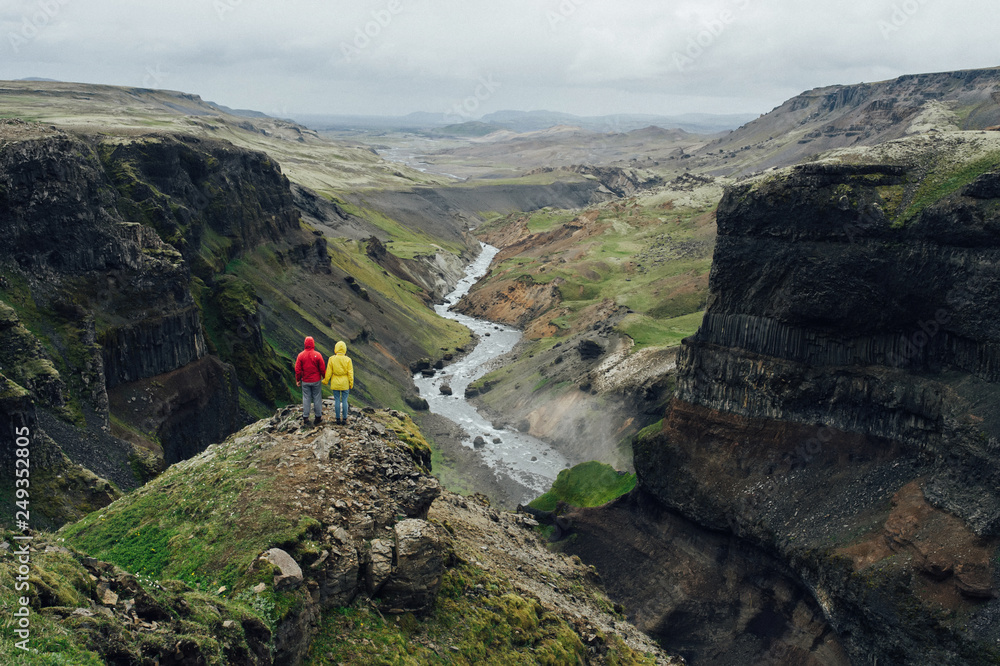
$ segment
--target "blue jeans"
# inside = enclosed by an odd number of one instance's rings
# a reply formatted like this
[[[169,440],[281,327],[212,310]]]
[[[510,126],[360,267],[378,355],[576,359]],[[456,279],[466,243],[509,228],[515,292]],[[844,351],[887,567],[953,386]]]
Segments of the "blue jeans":
[[[342,418],[346,419],[348,415],[348,404],[349,390],[334,390],[333,393],[335,416],[338,420]]]
[[[314,407],[315,416],[318,418],[322,416],[322,395],[321,382],[313,383],[302,383],[303,409],[303,418],[308,419],[310,414],[310,406]]]

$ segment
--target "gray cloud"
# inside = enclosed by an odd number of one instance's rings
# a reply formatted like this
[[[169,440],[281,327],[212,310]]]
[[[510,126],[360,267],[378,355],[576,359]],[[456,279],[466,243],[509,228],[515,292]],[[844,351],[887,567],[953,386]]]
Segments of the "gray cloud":
[[[715,112],[764,112],[800,91],[829,84],[879,80],[902,74],[1000,65],[993,49],[996,29],[993,4],[984,0],[843,0],[819,4],[783,0],[720,0],[651,2],[636,0],[367,0],[323,2],[318,0],[177,0],[171,3],[116,0],[8,0],[0,11],[0,78],[37,77],[185,90],[225,104],[273,112],[401,114],[416,110],[442,111],[475,94],[485,80],[495,83],[479,101],[477,114],[505,108],[561,110],[581,114]]]

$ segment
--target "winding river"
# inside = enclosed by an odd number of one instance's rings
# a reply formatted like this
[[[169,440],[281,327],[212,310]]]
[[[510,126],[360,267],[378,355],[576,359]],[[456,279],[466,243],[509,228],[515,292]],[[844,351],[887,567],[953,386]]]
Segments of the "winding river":
[[[490,264],[498,252],[497,248],[483,244],[483,249],[477,260],[468,267],[465,276],[435,309],[438,314],[461,323],[478,335],[479,342],[473,351],[430,378],[417,374],[414,381],[422,397],[426,399],[432,412],[448,418],[460,426],[468,436],[463,445],[473,449],[475,437],[482,437],[485,443],[478,451],[497,475],[506,475],[539,494],[548,490],[560,471],[568,466],[565,457],[543,441],[515,430],[497,429],[464,398],[465,388],[492,368],[491,361],[511,351],[522,336],[517,329],[453,312],[450,308],[455,305],[488,270]],[[445,383],[452,388],[453,395],[442,395],[441,388]]]

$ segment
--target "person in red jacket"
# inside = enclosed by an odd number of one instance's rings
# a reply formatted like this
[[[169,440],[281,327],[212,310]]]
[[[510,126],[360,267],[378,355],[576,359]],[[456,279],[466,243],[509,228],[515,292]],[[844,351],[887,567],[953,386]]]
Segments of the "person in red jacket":
[[[315,350],[315,343],[313,337],[306,337],[304,341],[304,349],[297,357],[295,367],[296,385],[302,387],[303,399],[303,423],[308,424],[310,412],[310,405],[314,406],[315,417],[313,425],[318,425],[322,419],[322,392],[321,383],[325,374],[325,363],[322,355]]]

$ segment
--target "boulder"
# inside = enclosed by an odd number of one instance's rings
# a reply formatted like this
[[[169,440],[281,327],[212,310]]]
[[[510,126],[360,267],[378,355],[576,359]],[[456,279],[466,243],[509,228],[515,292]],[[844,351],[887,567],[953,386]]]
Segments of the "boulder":
[[[393,567],[393,542],[385,539],[376,539],[371,542],[370,558],[365,567],[365,577],[366,589],[370,595],[375,596],[392,573]]]
[[[450,385],[444,383],[440,388],[440,392],[441,394],[450,396],[453,395],[453,391]]]
[[[432,606],[441,583],[445,559],[445,544],[437,527],[427,521],[418,519],[406,519],[395,525],[396,552],[396,569],[382,589],[383,610],[394,613],[426,611]]]
[[[599,358],[605,351],[604,347],[595,341],[589,339],[581,341],[577,347],[577,350],[582,360],[593,360]]]
[[[416,373],[431,367],[431,360],[427,358],[423,358],[419,360],[410,363],[409,367],[412,373]]]
[[[429,410],[429,406],[428,402],[417,394],[410,393],[404,396],[404,400],[408,406],[417,411],[425,411]]]
[[[280,569],[281,574],[274,577],[274,586],[276,590],[285,589],[292,589],[298,587],[303,581],[303,574],[301,568],[294,559],[285,550],[274,548],[266,552],[263,556],[263,558]]]

